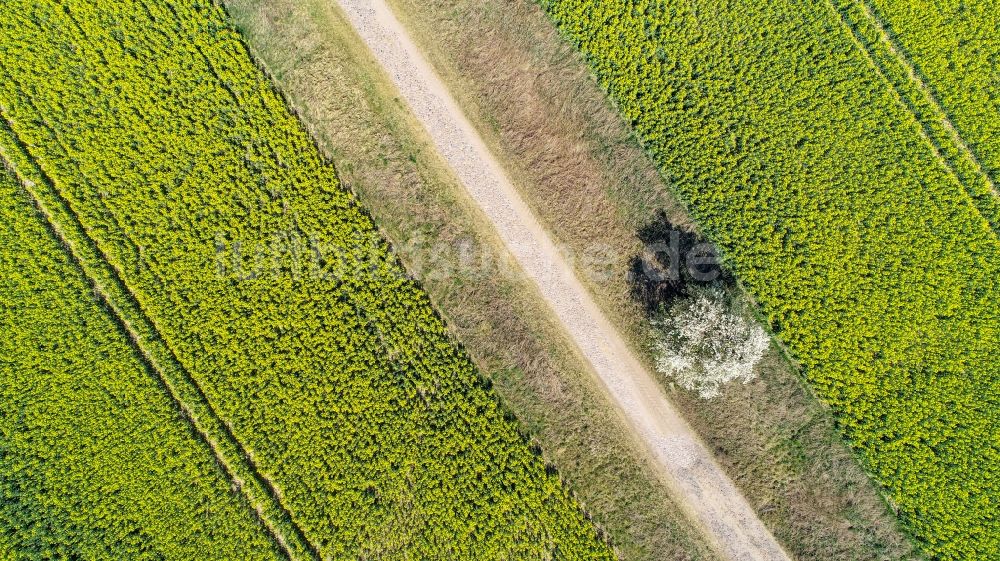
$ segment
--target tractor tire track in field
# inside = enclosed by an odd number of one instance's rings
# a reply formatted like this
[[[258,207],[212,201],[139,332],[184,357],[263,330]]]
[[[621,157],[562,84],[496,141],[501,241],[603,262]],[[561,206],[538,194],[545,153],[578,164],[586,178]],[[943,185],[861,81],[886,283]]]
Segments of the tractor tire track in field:
[[[644,444],[654,464],[690,517],[722,555],[729,559],[761,561],[790,559],[685,420],[666,397],[656,380],[637,358],[600,309],[484,143],[384,0],[336,0],[343,13],[388,75],[443,157],[472,199],[490,221],[504,243],[587,361],[637,438]]]
[[[994,195],[1000,196],[1000,192],[993,177],[986,170],[975,152],[968,144],[961,135],[941,103],[917,70],[916,66],[905,53],[901,45],[896,41],[886,25],[876,12],[868,0],[855,0],[860,3],[866,15],[877,29],[890,51],[906,69],[908,78],[913,81],[939,115],[942,123],[951,135],[953,141],[969,158],[975,165],[977,170],[988,183]]]
[[[259,470],[248,451],[235,437],[230,428],[217,414],[199,385],[184,368],[127,285],[117,269],[91,238],[70,205],[17,137],[5,115],[0,115],[0,163],[12,171],[56,238],[90,284],[114,320],[130,338],[141,359],[155,376],[165,392],[189,422],[194,432],[209,448],[226,475],[249,504],[281,550],[292,561],[322,559],[317,548],[309,542],[283,503],[280,492],[271,480]]]
[[[921,134],[930,146],[932,153],[941,164],[965,189],[976,207],[997,233],[1000,233],[1000,190],[973,150],[964,139],[940,102],[867,0],[827,0],[830,6],[856,46],[884,81],[891,87],[900,103],[913,117],[920,128]]]

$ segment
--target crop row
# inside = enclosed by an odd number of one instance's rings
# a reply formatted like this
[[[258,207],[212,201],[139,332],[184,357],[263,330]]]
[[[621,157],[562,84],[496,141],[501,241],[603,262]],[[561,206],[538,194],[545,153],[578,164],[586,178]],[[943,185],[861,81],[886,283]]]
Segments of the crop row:
[[[964,186],[941,162],[911,111],[877,69],[831,2],[792,3],[637,0],[602,2],[591,0],[542,0],[542,4],[566,37],[580,47],[596,76],[706,232],[720,246],[737,276],[759,303],[771,327],[789,347],[820,397],[833,406],[842,428],[911,531],[930,555],[943,559],[996,559],[1000,551],[1000,365],[995,359],[1000,348],[1000,241]]]
[[[905,53],[900,50],[894,39],[871,10],[859,0],[831,0],[857,41],[860,50],[867,55],[878,72],[898,93],[901,102],[918,120],[927,139],[945,167],[966,187],[973,201],[996,232],[1000,232],[1000,195],[991,177],[959,133],[932,91],[912,66]]]
[[[996,184],[1000,181],[1000,4],[995,0],[978,0],[974,2],[959,0],[853,0],[866,3],[874,18],[885,27],[918,74],[939,99]]]
[[[408,278],[369,219],[337,179],[251,59],[215,3],[108,1],[49,3],[14,1],[0,7],[0,43],[7,49],[0,70],[0,105],[11,129],[126,286],[167,346],[268,480],[307,539],[324,558],[403,557],[429,559],[612,558],[612,553],[555,476],[531,449],[432,310],[424,293]]]
[[[213,461],[208,445],[198,440],[145,365],[95,299],[92,290],[7,171],[0,169],[0,289],[4,299],[0,311],[0,383],[0,555],[4,559],[78,558],[83,559],[281,559],[278,549],[240,494],[230,489],[231,482]]]
[[[210,446],[212,452],[230,477],[239,484],[239,488],[285,552],[294,559],[304,559],[316,556],[281,504],[270,483],[261,478],[251,460],[216,413],[206,401],[204,394],[191,379],[121,281],[121,276],[104,258],[43,172],[38,168],[10,130],[6,122],[0,122],[0,151],[4,164],[15,170],[25,193],[35,204],[59,240],[74,258],[82,273],[91,283],[110,313],[141,352],[147,364],[173,400],[180,405],[183,415],[189,419],[193,427]]]

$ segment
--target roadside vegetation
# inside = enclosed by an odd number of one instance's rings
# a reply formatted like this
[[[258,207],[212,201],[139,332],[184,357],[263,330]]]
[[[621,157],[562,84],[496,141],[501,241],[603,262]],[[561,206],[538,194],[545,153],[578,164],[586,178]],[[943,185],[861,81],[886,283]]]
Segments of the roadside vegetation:
[[[134,336],[139,343],[159,340],[239,446],[244,457],[273,487],[273,496],[304,536],[305,547],[289,551],[293,557],[341,558],[516,559],[529,558],[612,559],[614,553],[563,486],[556,471],[544,463],[436,315],[423,292],[406,273],[372,223],[249,56],[239,36],[216,3],[128,2],[5,3],[0,10],[0,43],[6,51],[0,71],[0,109],[5,127],[3,150],[55,208],[45,215],[54,230],[76,232],[71,248],[98,252],[123,292],[118,293],[98,275],[90,279],[107,292],[116,311],[136,306],[153,333]],[[44,508],[30,514],[53,526],[53,540],[75,544]]]
[[[14,0],[0,6],[0,155],[20,180],[0,172],[0,328],[0,445],[0,560],[61,557],[557,559],[691,560],[716,558],[531,287],[512,268],[497,240],[329,1],[229,0],[186,3],[145,0],[45,3]],[[1000,556],[1000,397],[1000,284],[1000,230],[996,13],[991,0],[977,4],[840,0],[804,4],[567,0],[389,0],[547,228],[572,257],[582,278],[747,498],[789,553],[800,559],[993,559]],[[710,238],[725,257],[720,279],[702,285],[639,276],[664,265],[654,246],[676,233],[684,247]]]

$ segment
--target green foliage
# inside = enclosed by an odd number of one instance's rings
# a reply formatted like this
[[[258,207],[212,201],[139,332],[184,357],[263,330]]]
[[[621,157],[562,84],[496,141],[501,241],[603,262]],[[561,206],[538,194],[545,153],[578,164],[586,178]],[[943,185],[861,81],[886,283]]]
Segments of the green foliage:
[[[818,394],[835,408],[839,423],[926,552],[939,559],[995,559],[1000,557],[1000,300],[1000,244],[973,195],[939,161],[909,109],[874,67],[833,5],[822,2],[796,3],[639,0],[544,0],[540,2],[568,38],[580,46],[597,77],[710,237],[722,248],[730,266],[759,303],[766,318],[800,362]]]
[[[989,68],[963,77],[976,86],[968,95],[959,96],[972,103],[952,103],[945,109],[939,105],[934,87],[927,85],[926,80],[910,59],[882,20],[860,0],[831,0],[863,51],[867,52],[872,64],[880,74],[897,92],[900,100],[919,122],[928,141],[938,153],[943,163],[967,189],[975,204],[996,231],[1000,232],[1000,198],[990,177],[988,167],[984,168],[963,137],[958,135],[947,113],[963,114],[976,104],[977,94],[982,94],[990,81],[981,78],[990,75]],[[977,118],[978,126],[972,129],[978,133],[983,126],[989,127],[1000,123],[1000,119]],[[1000,115],[1000,97],[994,100],[993,115]],[[987,104],[980,100],[978,108],[973,110],[988,114]],[[990,42],[978,43],[988,47]],[[992,73],[1000,77],[996,68]],[[1000,48],[1000,42],[993,43]]]
[[[422,291],[406,276],[371,222],[338,180],[252,61],[217,5],[207,2],[114,1],[43,3],[15,0],[0,6],[0,108],[14,135],[3,141],[23,147],[49,180],[69,220],[78,221],[210,405],[280,493],[282,503],[324,559],[613,559],[613,555],[556,477],[531,450],[462,351],[456,347]]]
[[[995,0],[866,0],[876,16],[889,30],[917,71],[940,100],[957,127],[976,153],[995,182],[1000,182],[1000,3]]]
[[[0,170],[0,327],[0,499],[0,559],[280,559],[270,537],[213,460],[210,448],[196,437],[114,323],[95,300],[94,293],[5,170]]]

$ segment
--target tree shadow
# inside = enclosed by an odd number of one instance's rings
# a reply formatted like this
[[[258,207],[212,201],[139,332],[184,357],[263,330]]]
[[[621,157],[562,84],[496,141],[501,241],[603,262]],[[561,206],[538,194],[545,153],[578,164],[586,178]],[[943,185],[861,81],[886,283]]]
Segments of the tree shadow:
[[[628,280],[632,296],[641,303],[649,315],[653,315],[669,307],[679,299],[689,296],[696,287],[716,286],[728,289],[735,284],[735,277],[723,266],[720,254],[715,246],[697,234],[671,222],[665,212],[660,211],[652,220],[637,231],[637,236],[643,243],[643,250],[632,258],[629,265]]]

